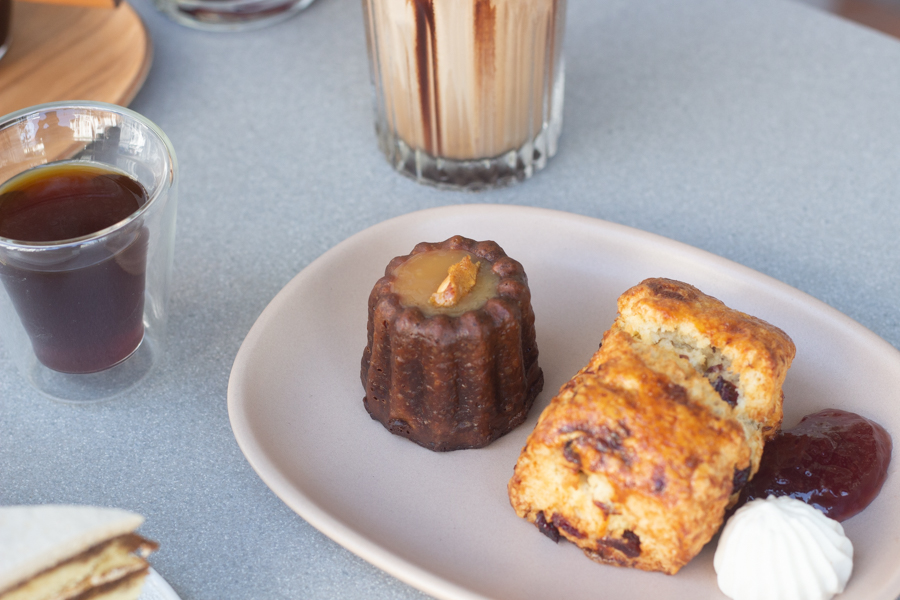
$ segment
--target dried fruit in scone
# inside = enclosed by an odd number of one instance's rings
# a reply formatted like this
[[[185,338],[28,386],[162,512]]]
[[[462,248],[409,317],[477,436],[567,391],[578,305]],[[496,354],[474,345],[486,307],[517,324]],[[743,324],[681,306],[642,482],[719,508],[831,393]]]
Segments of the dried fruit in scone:
[[[588,365],[563,387],[539,419],[520,456],[508,488],[514,510],[552,538],[563,537],[577,544],[589,557],[600,562],[674,574],[702,549],[722,523],[725,511],[756,465],[772,414],[781,415],[781,383],[795,351],[789,338],[777,329],[729,308],[685,283],[650,279],[624,293],[619,302],[620,315]],[[758,390],[767,389],[772,407],[763,407]],[[728,340],[749,356],[716,346]],[[756,422],[750,415],[765,415],[767,420]],[[766,376],[776,379],[772,384],[759,381]]]

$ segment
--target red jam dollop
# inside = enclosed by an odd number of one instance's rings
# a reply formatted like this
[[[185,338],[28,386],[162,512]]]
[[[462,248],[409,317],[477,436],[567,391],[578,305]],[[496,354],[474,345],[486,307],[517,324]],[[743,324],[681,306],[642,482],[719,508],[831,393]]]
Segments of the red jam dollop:
[[[759,471],[747,485],[742,495],[747,501],[772,495],[793,497],[820,509],[827,516],[841,522],[863,510],[878,494],[886,478],[891,456],[892,444],[890,435],[878,424],[857,414],[837,409],[827,409],[804,417],[795,428],[780,432],[766,444]]]

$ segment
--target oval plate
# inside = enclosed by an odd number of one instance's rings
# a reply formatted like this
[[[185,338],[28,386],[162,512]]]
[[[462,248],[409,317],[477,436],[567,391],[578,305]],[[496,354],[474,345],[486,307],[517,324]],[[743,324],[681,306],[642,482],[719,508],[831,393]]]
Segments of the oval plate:
[[[587,559],[572,543],[554,544],[511,510],[505,488],[525,439],[556,390],[587,362],[615,317],[617,296],[646,277],[667,277],[689,282],[733,307],[782,327],[796,342],[798,353],[785,385],[785,426],[792,426],[804,415],[830,406],[850,410],[879,421],[890,432],[900,431],[900,414],[894,397],[900,384],[900,353],[872,332],[814,298],[752,270],[706,252],[655,235],[595,219],[545,209],[468,204],[434,209],[399,216],[361,232],[330,249],[295,277],[270,303],[248,334],[236,358],[228,385],[228,406],[232,428],[243,453],[264,482],[294,511],[333,540],[389,573],[438,598],[517,600],[563,598],[568,600],[721,598],[712,564],[715,540],[675,577],[600,565]],[[496,241],[525,267],[531,286],[545,386],[525,424],[485,449],[436,454],[389,433],[364,411],[359,373],[366,332],[368,294],[392,257],[408,253],[419,241],[440,241],[456,234]],[[857,551],[853,576],[841,599],[894,600],[900,590],[900,519],[894,518],[900,485],[894,463],[880,496],[864,512],[843,524]]]

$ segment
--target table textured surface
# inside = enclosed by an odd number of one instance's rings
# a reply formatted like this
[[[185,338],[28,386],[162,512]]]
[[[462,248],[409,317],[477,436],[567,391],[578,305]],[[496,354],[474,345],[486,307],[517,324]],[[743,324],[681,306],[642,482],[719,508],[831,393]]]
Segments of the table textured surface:
[[[146,515],[145,534],[163,543],[152,563],[183,599],[336,598],[413,599],[425,596],[344,550],[295,515],[255,475],[236,444],[227,418],[226,389],[231,365],[245,334],[273,296],[301,269],[343,239],[385,219],[424,208],[461,203],[501,203],[554,208],[624,224],[694,245],[767,274],[825,301],[900,348],[900,202],[900,42],[801,5],[773,0],[659,0],[650,4],[623,0],[570,0],[566,43],[567,75],[564,131],[559,152],[546,169],[524,184],[490,193],[464,194],[422,187],[392,172],[376,148],[360,1],[320,0],[294,19],[257,32],[218,34],[198,32],[165,20],[147,0],[135,0],[156,45],[153,67],[132,107],[160,125],[174,143],[180,163],[179,209],[168,362],[136,391],[112,403],[78,407],[50,402],[28,388],[4,351],[0,349],[0,504],[79,503],[118,506]]]

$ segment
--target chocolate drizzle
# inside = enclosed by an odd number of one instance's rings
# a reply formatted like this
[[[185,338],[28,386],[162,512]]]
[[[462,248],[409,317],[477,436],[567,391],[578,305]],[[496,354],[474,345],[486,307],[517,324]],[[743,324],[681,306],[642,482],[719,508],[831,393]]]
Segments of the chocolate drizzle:
[[[474,7],[474,34],[476,65],[476,75],[481,94],[487,96],[493,93],[493,85],[496,66],[496,9],[493,5],[491,0],[476,0]]]
[[[415,12],[416,28],[416,38],[415,42],[418,85],[422,116],[425,150],[433,155],[441,155],[440,110],[437,69],[438,65],[435,18],[433,0],[407,0],[412,3]]]

